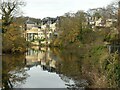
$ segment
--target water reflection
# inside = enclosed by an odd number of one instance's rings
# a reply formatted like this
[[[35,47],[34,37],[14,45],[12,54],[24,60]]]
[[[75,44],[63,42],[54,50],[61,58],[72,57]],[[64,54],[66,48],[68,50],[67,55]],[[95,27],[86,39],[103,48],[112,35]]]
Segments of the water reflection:
[[[51,55],[50,49],[46,47],[47,48],[43,48],[37,49],[39,48],[35,49],[37,48],[28,49],[28,53],[27,51],[26,56],[25,63],[26,61],[26,67],[30,69],[32,66],[42,65],[41,66],[43,70],[46,70],[50,72],[55,72],[56,64],[55,66],[56,62],[56,61],[52,59],[50,53]]]
[[[25,80],[28,76],[28,73],[27,75],[25,68],[24,70],[25,65],[24,61],[25,57],[24,55],[12,55],[14,56],[8,55],[4,55],[2,58],[2,64],[3,62],[2,67],[3,65],[2,72],[2,80],[3,86],[2,87],[6,89],[4,90],[9,90],[9,88],[12,88],[20,84],[25,82]]]
[[[91,60],[90,59],[90,58],[84,60],[81,53],[65,50],[62,50],[54,48],[51,48],[51,49],[47,47],[42,48],[38,47],[31,47],[33,48],[28,48],[28,52],[25,53],[25,55],[7,55],[3,56],[3,87],[7,89],[5,90],[8,90],[8,88],[69,88],[67,89],[75,88],[94,87],[107,87],[106,81],[107,82],[108,82],[105,76],[101,72],[103,71],[100,71],[99,64],[94,64],[95,62]]]
[[[3,56],[3,83],[3,88],[7,89],[6,90],[10,88],[65,88],[70,86],[70,84],[73,85],[74,83],[74,81],[70,78],[68,78],[61,73],[60,74],[59,68],[55,67],[58,65],[61,65],[56,62],[60,60],[59,56],[55,55],[50,49],[51,48],[42,48],[34,47],[32,48],[28,48],[28,52],[24,55],[7,55]],[[65,79],[66,77],[67,81]]]

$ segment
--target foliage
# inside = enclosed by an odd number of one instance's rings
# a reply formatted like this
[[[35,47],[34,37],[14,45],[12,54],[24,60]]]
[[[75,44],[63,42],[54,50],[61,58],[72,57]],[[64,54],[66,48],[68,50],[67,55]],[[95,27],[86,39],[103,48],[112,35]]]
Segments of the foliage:
[[[109,87],[120,87],[120,71],[119,73],[120,69],[120,64],[119,60],[120,60],[119,54],[120,53],[116,52],[115,53],[110,55],[104,60],[103,65],[104,74],[106,75],[108,79]]]
[[[3,47],[2,46],[3,50],[3,54],[5,52],[24,52],[25,50],[26,45],[27,47],[26,43],[27,44],[25,40],[26,39],[21,36],[22,35],[20,30],[18,26],[16,25],[12,25],[14,24],[10,25],[8,28],[8,31],[7,32],[3,34],[3,43],[2,41]]]
[[[26,4],[23,1],[19,0],[10,0],[6,1],[7,0],[3,1],[0,4],[0,11],[1,9],[0,13],[2,14],[2,25],[3,41],[2,43],[3,45],[2,49],[4,54],[5,51],[6,53],[11,52],[25,52],[25,47],[26,47],[28,43],[27,44],[24,37],[23,39],[23,31],[19,30],[22,28],[25,28],[23,27],[20,28],[20,25],[23,26],[23,20],[20,20],[16,19],[15,21],[15,16],[17,16],[21,14],[19,13],[20,11],[21,6],[23,6]]]
[[[27,77],[28,77],[28,73],[27,75],[25,68],[24,70],[25,64],[25,55],[21,54],[17,55],[3,55],[2,58],[2,87],[0,88],[4,88],[1,90],[9,90],[10,88],[14,88],[16,84],[23,83],[24,83]]]
[[[77,42],[78,44],[80,39],[82,40],[83,39],[82,35],[84,31],[88,32],[86,31],[90,29],[89,28],[87,25],[86,21],[86,17],[85,17],[86,15],[87,14],[82,11],[78,11],[77,13],[72,16],[71,15],[69,12],[66,16],[62,17],[61,17],[59,25],[58,26],[60,27],[58,27],[61,32],[60,37],[56,38],[53,42],[55,45],[56,46],[64,46],[64,47]]]
[[[25,3],[23,1],[19,0],[7,0],[9,1],[4,1],[0,3],[0,8],[2,16],[2,29],[3,31],[1,32],[5,33],[7,30],[7,28],[13,21],[14,16],[17,15],[20,10],[20,7],[25,5]]]

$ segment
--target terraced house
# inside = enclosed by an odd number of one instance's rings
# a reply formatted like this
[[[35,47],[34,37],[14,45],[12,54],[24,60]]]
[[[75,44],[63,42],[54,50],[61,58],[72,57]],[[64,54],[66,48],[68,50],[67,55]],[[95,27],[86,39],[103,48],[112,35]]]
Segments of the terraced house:
[[[54,34],[56,34],[57,30],[56,24],[58,23],[58,18],[52,18],[48,17],[41,20],[41,25],[37,25],[36,23],[28,19],[26,22],[26,30],[25,34],[26,40],[31,42],[36,45],[40,45],[40,44],[44,45],[48,44],[49,45]]]

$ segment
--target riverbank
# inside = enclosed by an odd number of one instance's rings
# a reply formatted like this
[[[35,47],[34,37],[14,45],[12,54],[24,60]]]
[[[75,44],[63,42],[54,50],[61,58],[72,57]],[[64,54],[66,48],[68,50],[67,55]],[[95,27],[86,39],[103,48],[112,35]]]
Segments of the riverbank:
[[[108,50],[105,46],[95,45],[97,46],[89,45],[84,45],[83,47],[67,49],[68,48],[63,48],[61,49],[53,47],[49,48],[49,47],[39,47],[34,46],[28,49],[29,50],[25,53],[27,54],[7,54],[3,56],[4,69],[8,69],[10,70],[9,71],[16,70],[16,68],[22,67],[21,71],[22,70],[26,72],[25,70],[31,71],[32,69],[33,71],[32,72],[36,73],[42,70],[46,72],[52,73],[57,72],[54,74],[59,74],[57,75],[64,78],[60,78],[64,81],[65,78],[70,79],[72,79],[76,84],[79,88],[79,85],[83,85],[85,87],[96,88],[100,87],[102,88],[111,87],[116,87],[120,84],[119,79],[120,72],[119,74],[120,67],[120,63],[118,63],[119,59],[118,60],[118,55],[117,53],[113,54],[109,54],[108,51]],[[81,80],[85,80],[84,84],[81,84]],[[7,64],[11,65],[11,68],[5,68],[9,65]],[[39,77],[41,77],[41,73],[37,79],[41,80]],[[35,78],[33,77],[32,76],[33,74],[29,74],[31,75],[30,77]],[[8,74],[10,73],[8,72],[3,72]],[[37,70],[35,70],[33,69],[37,68]],[[4,70],[4,71],[8,71],[8,70]],[[27,82],[25,83],[29,83],[31,82]],[[37,84],[39,83],[33,82]],[[43,79],[46,80],[46,78]],[[26,84],[21,84],[24,85]]]

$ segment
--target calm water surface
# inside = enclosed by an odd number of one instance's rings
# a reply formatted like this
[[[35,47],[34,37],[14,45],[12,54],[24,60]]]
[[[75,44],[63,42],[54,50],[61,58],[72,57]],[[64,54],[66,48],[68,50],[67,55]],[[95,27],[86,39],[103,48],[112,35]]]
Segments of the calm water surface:
[[[52,48],[52,49],[44,47],[45,48],[34,47],[33,48],[29,48],[27,52],[23,55],[4,55],[3,58],[3,86],[6,88],[72,88],[77,87],[81,88],[86,87],[105,87],[106,85],[107,84],[103,82],[103,79],[106,83],[105,78],[105,77],[100,75],[99,70],[99,68],[95,67],[94,66],[93,62],[90,62],[90,60],[82,60],[81,54],[79,53],[75,54],[77,53],[68,50],[64,50],[64,51],[58,49]],[[94,67],[94,71],[93,69]]]

